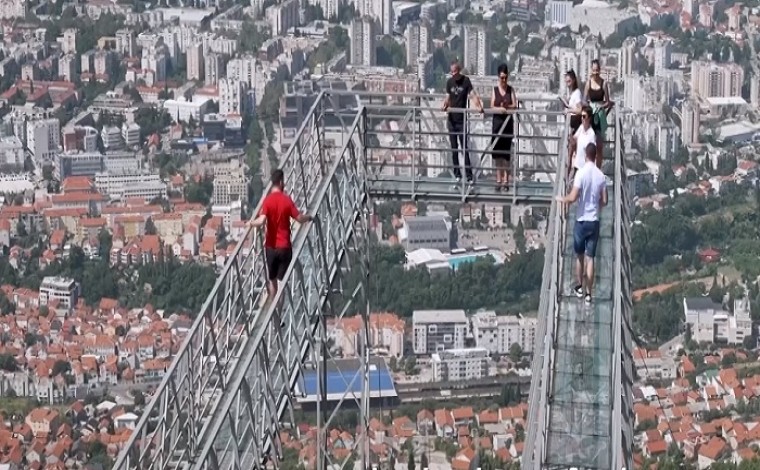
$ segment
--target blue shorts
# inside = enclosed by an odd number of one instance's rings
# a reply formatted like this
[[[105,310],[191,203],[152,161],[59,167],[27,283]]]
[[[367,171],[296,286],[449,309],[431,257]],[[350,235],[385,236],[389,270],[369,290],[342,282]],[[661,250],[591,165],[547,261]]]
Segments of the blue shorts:
[[[576,221],[573,232],[574,248],[575,253],[579,256],[584,255],[591,258],[595,257],[596,250],[600,232],[600,221]]]

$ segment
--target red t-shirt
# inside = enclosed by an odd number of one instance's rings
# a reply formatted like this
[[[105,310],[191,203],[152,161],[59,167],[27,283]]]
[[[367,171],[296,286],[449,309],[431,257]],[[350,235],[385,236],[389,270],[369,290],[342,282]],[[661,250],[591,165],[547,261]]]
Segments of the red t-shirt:
[[[265,247],[277,249],[286,249],[291,247],[291,218],[295,219],[299,216],[299,212],[291,198],[287,195],[280,191],[274,191],[265,197],[262,205],[261,214],[266,217],[266,226]]]

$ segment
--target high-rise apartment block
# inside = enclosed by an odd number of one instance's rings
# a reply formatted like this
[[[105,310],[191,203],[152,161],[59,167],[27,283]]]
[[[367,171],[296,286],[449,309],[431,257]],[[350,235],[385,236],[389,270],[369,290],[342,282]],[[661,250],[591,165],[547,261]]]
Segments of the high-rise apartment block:
[[[364,17],[361,19],[355,19],[351,24],[349,32],[351,44],[350,51],[350,63],[354,65],[368,66],[372,66],[376,64],[376,30],[375,21],[369,17]]]
[[[406,52],[407,66],[417,67],[419,57],[424,57],[431,51],[431,41],[430,26],[425,22],[415,22],[409,24],[405,32],[406,46]]]
[[[289,28],[297,27],[299,24],[299,4],[298,0],[285,0],[278,5],[274,5],[266,9],[267,18],[270,24],[271,31],[273,36],[282,36],[286,35]]]
[[[415,354],[425,355],[446,350],[463,348],[469,324],[464,310],[422,310],[413,312],[413,350]]]
[[[683,146],[687,146],[699,143],[700,112],[699,105],[692,99],[684,101],[681,111],[681,138]]]
[[[202,44],[201,43],[190,45],[187,49],[186,60],[187,80],[203,80],[205,77],[204,70],[205,72],[205,63]]]
[[[485,76],[491,74],[491,63],[492,59],[491,52],[491,47],[486,28],[482,25],[464,25],[464,61],[463,66],[469,74]]]
[[[214,53],[205,54],[204,63],[205,85],[213,85],[217,83],[222,76],[223,70],[224,72],[223,58],[220,54]]]
[[[227,78],[219,79],[218,87],[219,97],[219,113],[224,116],[237,115],[242,116],[244,112],[244,87],[242,81]]]
[[[661,76],[665,75],[665,71],[670,67],[671,58],[672,42],[669,38],[663,38],[656,41],[654,47],[654,72],[655,76]]]
[[[634,72],[634,62],[636,50],[636,38],[626,38],[623,43],[622,47],[621,47],[618,73],[618,77],[623,80]]]

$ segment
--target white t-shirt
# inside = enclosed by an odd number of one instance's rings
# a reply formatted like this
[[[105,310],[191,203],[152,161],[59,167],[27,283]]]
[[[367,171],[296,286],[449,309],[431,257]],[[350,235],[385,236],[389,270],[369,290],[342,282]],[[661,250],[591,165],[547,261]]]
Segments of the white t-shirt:
[[[576,169],[580,169],[584,166],[586,161],[585,156],[585,150],[589,143],[596,143],[596,135],[594,129],[590,126],[585,130],[582,124],[575,133],[576,145],[576,151],[573,164]]]
[[[599,211],[602,193],[606,186],[606,178],[602,171],[592,162],[588,162],[578,170],[575,176],[574,185],[579,191],[577,215],[576,219],[579,221],[595,221],[599,220]]]
[[[568,108],[571,110],[575,110],[578,106],[583,104],[583,96],[580,89],[575,89],[570,95],[568,101]]]

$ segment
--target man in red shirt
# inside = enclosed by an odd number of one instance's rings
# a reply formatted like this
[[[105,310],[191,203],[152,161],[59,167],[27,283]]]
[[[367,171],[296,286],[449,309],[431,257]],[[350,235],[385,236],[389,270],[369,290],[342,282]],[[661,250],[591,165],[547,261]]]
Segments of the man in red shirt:
[[[278,290],[278,281],[283,279],[292,259],[291,230],[291,218],[302,224],[311,221],[312,217],[305,214],[301,214],[290,197],[284,193],[284,172],[278,169],[273,172],[271,177],[272,191],[264,199],[260,213],[250,224],[257,229],[266,223],[265,245],[265,255],[269,281],[268,286],[269,299],[273,299]]]

